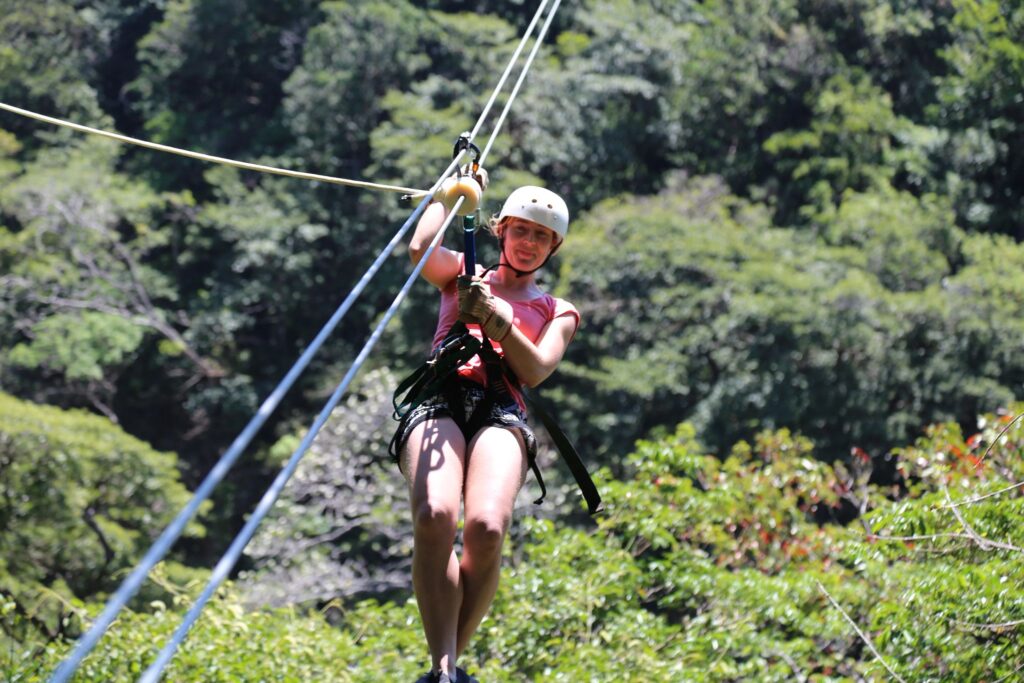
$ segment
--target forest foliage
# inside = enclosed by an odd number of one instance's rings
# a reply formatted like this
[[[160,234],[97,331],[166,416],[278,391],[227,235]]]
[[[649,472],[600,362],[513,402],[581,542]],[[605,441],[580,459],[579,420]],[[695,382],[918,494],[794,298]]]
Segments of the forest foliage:
[[[543,393],[602,480],[612,510],[595,528],[586,526],[562,472],[552,469],[552,501],[519,529],[498,607],[505,620],[485,628],[471,656],[488,680],[609,680],[630,653],[656,679],[859,679],[889,675],[825,596],[844,606],[905,679],[998,680],[1020,666],[1021,564],[1019,550],[1019,487],[953,512],[944,496],[979,496],[1021,481],[1017,430],[974,466],[1020,397],[1024,316],[1024,6],[1007,0],[760,0],[754,1],[583,0],[565,3],[489,158],[488,213],[517,185],[536,182],[564,194],[574,217],[568,242],[543,275],[544,285],[579,305],[584,325]],[[40,677],[176,511],[412,209],[394,197],[213,166],[89,137],[2,112],[0,129],[0,594],[8,676]],[[95,0],[0,1],[0,102],[206,154],[425,188],[445,166],[455,136],[472,125],[536,4],[486,0]],[[236,680],[256,656],[237,642],[248,627],[281,646],[273,667],[300,681],[319,671],[371,681],[374,666],[407,678],[422,662],[414,609],[405,603],[408,550],[399,480],[385,469],[390,385],[424,356],[436,321],[435,292],[417,287],[247,558],[238,582],[214,607],[208,634],[175,666],[224,666],[203,680]],[[400,248],[312,364],[93,664],[88,680],[119,680],[137,667],[239,527],[301,432],[351,362],[410,267]],[[242,604],[302,605],[277,612],[243,612]],[[480,261],[498,260],[489,242]]]
[[[640,441],[628,460],[629,478],[599,473],[610,512],[590,530],[527,515],[518,518],[507,554],[505,576],[493,611],[462,661],[484,681],[613,681],[632,670],[658,681],[705,680],[814,681],[885,680],[891,670],[904,681],[1013,679],[1024,661],[1019,629],[1024,620],[1024,535],[1021,530],[1024,429],[1008,414],[981,417],[981,430],[966,438],[956,423],[936,424],[911,446],[897,451],[899,476],[895,484],[872,484],[869,458],[830,465],[817,459],[811,442],[785,430],[761,432],[752,442],[737,442],[725,458],[706,453],[687,422],[660,441]],[[289,606],[250,611],[237,585],[222,589],[167,672],[168,679],[213,681],[310,680],[363,681],[412,679],[427,665],[413,600],[322,601],[317,609]],[[178,624],[195,584],[171,585],[158,575],[170,596],[122,617],[76,677],[77,681],[132,680]],[[38,681],[68,650],[60,640],[5,665],[15,681]],[[6,626],[20,623],[9,600],[2,606]],[[857,523],[842,525],[851,508],[860,515]]]

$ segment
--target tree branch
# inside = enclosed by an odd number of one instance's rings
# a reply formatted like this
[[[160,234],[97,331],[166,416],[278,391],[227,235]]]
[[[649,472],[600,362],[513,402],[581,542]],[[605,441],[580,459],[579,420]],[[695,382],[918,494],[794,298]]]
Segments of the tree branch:
[[[1004,681],[1008,680],[1012,677],[1016,676],[1024,667],[1024,662],[1015,668],[1012,672],[1001,678],[992,682],[995,683],[1001,683]]]
[[[119,418],[115,412],[93,389],[91,382],[85,391],[85,395],[95,408],[108,418],[114,424],[120,425]],[[108,387],[108,392],[112,395],[114,390]]]
[[[104,564],[100,569],[99,574],[104,574],[107,568],[114,559],[115,554],[112,548],[107,541],[102,531],[94,520],[95,512],[91,504],[83,512],[82,516],[86,525],[96,536],[104,551]]]
[[[967,540],[974,540],[971,536],[961,533],[946,532],[948,533],[927,534],[923,535],[897,536],[885,535],[874,533],[867,534],[868,540],[911,542],[930,540],[935,540],[943,538],[951,538]]]
[[[980,467],[989,454],[992,449],[1000,440],[1012,426],[1024,416],[1024,413],[1020,413],[1002,429],[995,439],[991,442],[979,461],[976,467]]]
[[[948,504],[941,506],[943,508],[949,508],[958,506],[974,504],[999,495],[1024,487],[1024,482],[1020,482],[994,492],[977,497],[957,502],[952,502]]]
[[[808,679],[807,675],[804,673],[795,660],[782,650],[776,650],[771,653],[780,657],[790,668],[799,683],[806,683]]]
[[[224,377],[225,370],[214,362],[204,358],[194,350],[176,329],[158,317],[151,314],[138,314],[126,308],[110,305],[99,301],[75,299],[55,295],[43,296],[29,293],[29,298],[36,302],[60,308],[97,311],[120,317],[135,324],[153,329],[180,347],[182,351],[202,373],[206,377],[211,378]]]
[[[301,553],[315,546],[333,541],[341,537],[362,525],[364,520],[360,518],[338,528],[336,528],[329,532],[308,538],[304,539],[289,549],[289,554],[293,556]]]
[[[1024,624],[1024,620],[1018,620],[1000,623],[979,623],[965,622],[957,620],[950,620],[950,622],[960,627],[967,629],[982,629],[991,630],[1000,633],[1015,629]]]
[[[901,683],[906,683],[889,665],[874,646],[870,640],[841,606],[835,600],[828,592],[820,582],[816,580],[818,587],[825,595],[831,603],[844,617],[853,628],[861,639],[878,660],[886,669],[890,674],[894,678]]]
[[[954,505],[947,487],[943,484],[943,492],[949,505],[948,506],[972,540],[982,549],[988,551],[994,549],[1000,549],[1024,552],[1024,549],[1011,545],[982,538],[965,520],[956,505]]]

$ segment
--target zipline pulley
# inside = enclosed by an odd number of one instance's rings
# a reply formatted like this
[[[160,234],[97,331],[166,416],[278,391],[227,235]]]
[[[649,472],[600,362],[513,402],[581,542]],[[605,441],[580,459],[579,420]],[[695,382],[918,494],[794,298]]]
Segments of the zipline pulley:
[[[462,152],[468,150],[472,155],[472,161],[460,167],[455,171],[460,182],[467,177],[475,183],[480,189],[481,196],[486,182],[481,176],[481,168],[479,162],[481,152],[478,146],[473,143],[470,138],[471,133],[467,131],[461,134],[454,145],[453,154],[453,159],[458,158]],[[479,208],[479,199],[473,208],[467,212],[460,211],[463,217],[464,263],[464,273],[467,278],[476,275],[476,256],[475,235],[476,225],[475,214]],[[463,206],[474,203],[468,197]],[[468,172],[463,176],[464,171]]]
[[[463,201],[458,209],[457,214],[464,217],[474,214],[480,207],[484,188],[487,183],[487,173],[479,165],[480,149],[470,139],[470,132],[464,132],[457,139],[453,149],[453,160],[468,151],[472,157],[471,161],[458,167],[453,175],[446,179],[434,197],[442,202],[449,211],[453,210],[458,200],[462,197]]]

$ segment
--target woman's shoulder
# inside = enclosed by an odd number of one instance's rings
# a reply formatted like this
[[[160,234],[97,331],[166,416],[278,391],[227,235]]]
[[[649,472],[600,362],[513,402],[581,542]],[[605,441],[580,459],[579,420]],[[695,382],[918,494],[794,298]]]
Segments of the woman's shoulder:
[[[566,299],[552,296],[553,303],[552,318],[556,318],[566,315],[572,316],[579,320],[580,314],[576,306]]]
[[[551,301],[549,320],[553,321],[561,319],[570,321],[572,328],[571,338],[575,336],[581,324],[581,317],[577,308],[568,300],[550,295],[546,295]]]
[[[568,300],[545,293],[542,298],[547,310],[547,317],[550,321],[563,316],[574,317],[578,326],[580,319],[580,314],[575,305]]]
[[[549,294],[545,294],[545,296],[554,310],[561,312],[572,310],[573,311],[577,310],[574,304],[566,299]]]

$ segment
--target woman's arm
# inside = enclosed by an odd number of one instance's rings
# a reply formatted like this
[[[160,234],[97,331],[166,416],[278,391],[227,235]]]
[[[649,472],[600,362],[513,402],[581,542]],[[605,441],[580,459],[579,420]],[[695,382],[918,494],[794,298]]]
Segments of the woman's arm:
[[[409,255],[414,265],[420,262],[447,217],[448,212],[442,203],[435,201],[428,205],[421,216],[409,244]],[[425,279],[439,289],[443,289],[459,274],[461,260],[458,253],[438,245],[422,269],[421,274]]]
[[[504,356],[508,364],[522,383],[531,388],[537,386],[555,371],[576,331],[577,321],[572,315],[562,315],[551,320],[545,326],[535,344],[514,325],[501,343]]]

